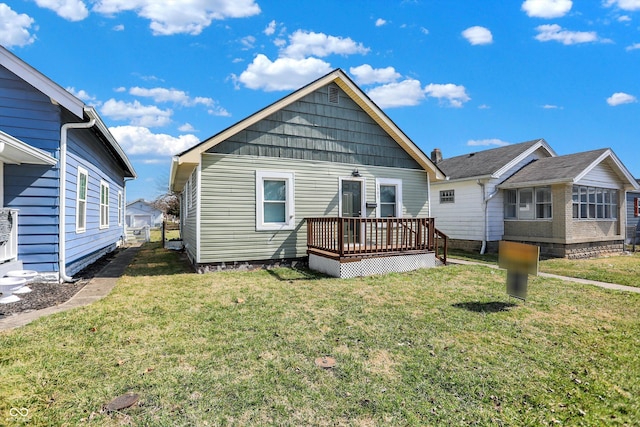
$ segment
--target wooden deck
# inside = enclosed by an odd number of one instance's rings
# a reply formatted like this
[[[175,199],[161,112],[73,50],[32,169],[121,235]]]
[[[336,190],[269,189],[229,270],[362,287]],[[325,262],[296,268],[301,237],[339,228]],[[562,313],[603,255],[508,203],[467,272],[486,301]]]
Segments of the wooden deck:
[[[435,228],[435,222],[433,218],[357,218],[335,217],[321,217],[319,218],[306,218],[307,224],[307,253],[347,262],[358,260],[367,257],[379,257],[395,255],[419,254],[432,251],[446,265],[448,237]]]

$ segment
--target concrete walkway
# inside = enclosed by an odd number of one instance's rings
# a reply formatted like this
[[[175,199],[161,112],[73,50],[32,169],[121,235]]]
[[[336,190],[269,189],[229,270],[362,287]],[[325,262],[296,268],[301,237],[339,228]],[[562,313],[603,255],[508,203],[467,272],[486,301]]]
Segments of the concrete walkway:
[[[635,287],[622,285],[577,278],[563,276],[540,272],[539,276],[567,281],[584,284],[596,286],[607,289],[636,293],[640,293],[640,287]],[[451,258],[447,257],[447,264],[476,265],[480,265],[492,268],[499,269],[497,265],[493,264],[483,263]]]
[[[14,315],[8,317],[0,320],[0,330],[8,330],[23,326],[43,316],[65,311],[78,307],[88,305],[103,298],[110,292],[140,249],[141,245],[131,246],[122,251],[77,293],[69,300],[59,305]]]

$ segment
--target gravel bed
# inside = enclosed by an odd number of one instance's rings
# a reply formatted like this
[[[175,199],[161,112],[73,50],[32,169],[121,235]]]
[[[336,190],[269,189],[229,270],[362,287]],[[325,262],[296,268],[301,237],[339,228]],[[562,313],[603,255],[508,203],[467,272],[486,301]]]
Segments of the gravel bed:
[[[33,282],[26,285],[33,291],[29,293],[18,295],[21,300],[13,303],[4,304],[0,304],[0,319],[16,314],[30,311],[43,309],[49,307],[59,305],[67,301],[85,286],[94,277],[116,256],[120,249],[117,249],[99,259],[95,262],[73,276],[75,281],[72,283],[42,282]]]

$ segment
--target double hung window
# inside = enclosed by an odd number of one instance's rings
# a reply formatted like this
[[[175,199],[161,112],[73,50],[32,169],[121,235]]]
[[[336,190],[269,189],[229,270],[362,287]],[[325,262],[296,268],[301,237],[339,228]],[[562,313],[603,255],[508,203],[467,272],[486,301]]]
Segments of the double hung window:
[[[295,220],[294,195],[294,174],[289,172],[256,171],[256,230],[289,230],[294,228]]]

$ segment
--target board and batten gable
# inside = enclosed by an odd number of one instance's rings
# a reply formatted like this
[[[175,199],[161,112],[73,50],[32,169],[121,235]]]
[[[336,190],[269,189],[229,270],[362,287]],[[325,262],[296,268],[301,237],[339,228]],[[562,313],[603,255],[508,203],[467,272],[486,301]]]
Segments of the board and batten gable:
[[[306,257],[306,228],[305,217],[339,217],[339,197],[340,179],[352,179],[353,164],[349,164],[281,158],[212,154],[203,154],[200,195],[201,205],[200,257],[197,262],[206,263],[294,258]],[[293,173],[295,220],[294,230],[256,231],[256,171]],[[365,183],[365,202],[376,203],[376,179],[385,178],[400,179],[402,183],[403,217],[429,217],[427,198],[428,184],[426,171],[361,165],[358,170]],[[185,235],[185,242],[194,242],[194,225],[187,219],[189,237]],[[366,217],[376,217],[376,208],[367,208]]]

